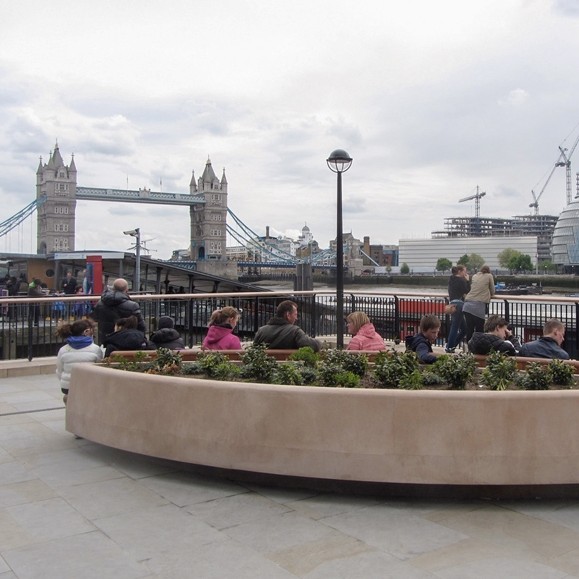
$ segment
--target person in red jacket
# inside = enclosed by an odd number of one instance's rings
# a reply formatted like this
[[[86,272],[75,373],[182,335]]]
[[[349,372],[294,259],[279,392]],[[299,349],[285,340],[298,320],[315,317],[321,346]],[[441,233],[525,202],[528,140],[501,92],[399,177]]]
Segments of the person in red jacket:
[[[213,312],[209,324],[208,332],[203,342],[203,348],[213,350],[238,350],[242,349],[240,340],[237,336],[233,335],[233,331],[239,319],[240,315],[239,311],[232,307],[228,306]]]
[[[348,315],[346,319],[348,331],[353,335],[347,348],[349,350],[361,350],[380,351],[386,349],[383,338],[377,333],[374,326],[370,321],[366,313],[360,311],[356,311]]]

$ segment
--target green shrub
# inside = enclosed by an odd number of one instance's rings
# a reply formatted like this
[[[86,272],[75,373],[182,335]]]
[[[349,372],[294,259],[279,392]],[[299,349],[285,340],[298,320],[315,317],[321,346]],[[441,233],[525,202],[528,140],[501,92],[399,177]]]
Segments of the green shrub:
[[[441,385],[445,383],[444,379],[438,374],[430,369],[425,369],[422,373],[422,381],[424,386],[437,386]]]
[[[391,352],[381,352],[376,358],[374,368],[374,374],[380,386],[384,388],[396,388],[400,387],[400,382],[403,377],[412,374],[414,371],[419,369],[419,364],[415,353],[411,351],[401,353],[393,351]]]
[[[481,383],[492,390],[506,390],[508,386],[514,382],[516,374],[516,361],[514,357],[509,357],[493,350],[487,357],[487,365],[483,370],[481,376]]]
[[[451,356],[445,355],[438,357],[437,361],[432,366],[432,371],[440,375],[443,381],[449,384],[452,388],[461,389],[465,389],[467,383],[474,377],[477,366],[474,356],[471,354],[461,354],[457,356]]]
[[[285,364],[278,364],[275,376],[275,383],[286,385],[300,385],[304,384],[304,379],[300,371],[300,367],[291,363],[287,363]]]
[[[320,359],[320,355],[314,351],[311,347],[307,346],[299,349],[293,353],[289,356],[288,360],[293,361],[298,361],[303,362],[305,366],[311,367],[315,367]]]
[[[527,390],[548,390],[551,382],[551,374],[548,367],[538,362],[528,363],[526,369],[526,373],[521,376],[520,385]]]
[[[332,349],[324,352],[322,358],[321,363],[329,364],[338,366],[344,370],[349,371],[360,377],[364,376],[368,369],[368,359],[366,355],[362,354],[353,354],[343,350]]]
[[[573,369],[570,365],[565,363],[561,360],[552,360],[549,364],[549,371],[550,369],[553,384],[563,386],[572,386],[575,382]]]
[[[259,344],[251,346],[240,355],[242,363],[241,373],[241,377],[263,383],[272,383],[277,369],[277,361],[272,357],[267,354],[267,347],[263,344]]]
[[[360,382],[360,376],[348,370],[346,370],[336,363],[322,363],[318,373],[320,384],[324,386],[353,388],[358,386]]]
[[[197,361],[197,368],[201,371],[197,373],[204,374],[211,378],[223,380],[240,373],[235,371],[237,369],[234,364],[230,361],[226,355],[218,352],[204,352],[199,354]]]
[[[157,373],[170,374],[176,374],[181,373],[182,363],[182,355],[178,352],[173,352],[172,350],[165,348],[159,348],[156,352],[156,356],[151,363],[151,369]]]
[[[423,388],[423,374],[417,369],[412,372],[408,374],[403,375],[400,380],[399,385],[400,388],[417,390]]]

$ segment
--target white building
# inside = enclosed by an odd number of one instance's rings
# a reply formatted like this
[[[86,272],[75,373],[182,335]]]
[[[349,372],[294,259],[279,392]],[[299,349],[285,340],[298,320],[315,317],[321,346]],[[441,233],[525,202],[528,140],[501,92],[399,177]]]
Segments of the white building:
[[[465,254],[469,255],[474,253],[480,255],[491,269],[501,269],[498,256],[503,250],[508,248],[518,251],[524,255],[530,255],[532,263],[536,263],[538,237],[493,237],[406,239],[399,240],[399,265],[406,263],[414,273],[431,273],[435,270],[438,258],[446,258],[454,264]]]

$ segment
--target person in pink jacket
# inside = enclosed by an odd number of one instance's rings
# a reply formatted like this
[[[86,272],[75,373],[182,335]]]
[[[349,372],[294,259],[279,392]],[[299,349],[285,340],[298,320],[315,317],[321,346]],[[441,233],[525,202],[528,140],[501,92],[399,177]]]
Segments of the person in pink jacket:
[[[232,307],[228,306],[213,312],[209,324],[208,332],[203,342],[203,348],[211,350],[238,350],[242,349],[240,340],[237,336],[233,335],[233,331],[239,319],[240,315],[239,311]]]
[[[359,350],[380,351],[386,349],[383,338],[377,333],[366,313],[360,311],[356,311],[348,315],[346,319],[348,330],[353,336],[347,348],[349,350]]]

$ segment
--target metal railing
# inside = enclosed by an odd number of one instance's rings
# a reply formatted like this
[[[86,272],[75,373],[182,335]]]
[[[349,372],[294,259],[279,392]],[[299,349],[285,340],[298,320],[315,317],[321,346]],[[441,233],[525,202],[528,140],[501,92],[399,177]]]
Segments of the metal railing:
[[[271,318],[279,301],[290,298],[299,304],[298,324],[308,335],[329,340],[337,333],[337,318],[335,292],[306,292],[285,292],[137,295],[132,298],[139,303],[148,329],[147,335],[156,329],[158,317],[171,316],[187,347],[201,346],[212,311],[220,307],[231,306],[241,310],[242,314],[235,331],[241,340],[251,340],[258,328]],[[95,296],[55,296],[40,298],[17,297],[0,299],[0,359],[13,360],[55,355],[64,342],[56,336],[57,325],[89,315],[99,298]],[[444,314],[444,308],[449,299],[442,293],[388,293],[346,292],[344,298],[344,313],[359,310],[366,312],[381,335],[388,340],[402,339],[418,331],[420,319],[425,314],[437,314],[442,323],[438,344],[444,346],[450,325],[450,317]],[[551,318],[558,318],[566,324],[567,330],[564,346],[574,360],[578,358],[579,330],[579,300],[573,298],[544,296],[508,296],[492,299],[489,313],[502,314],[515,328],[515,332],[525,342],[541,335],[544,323]]]

